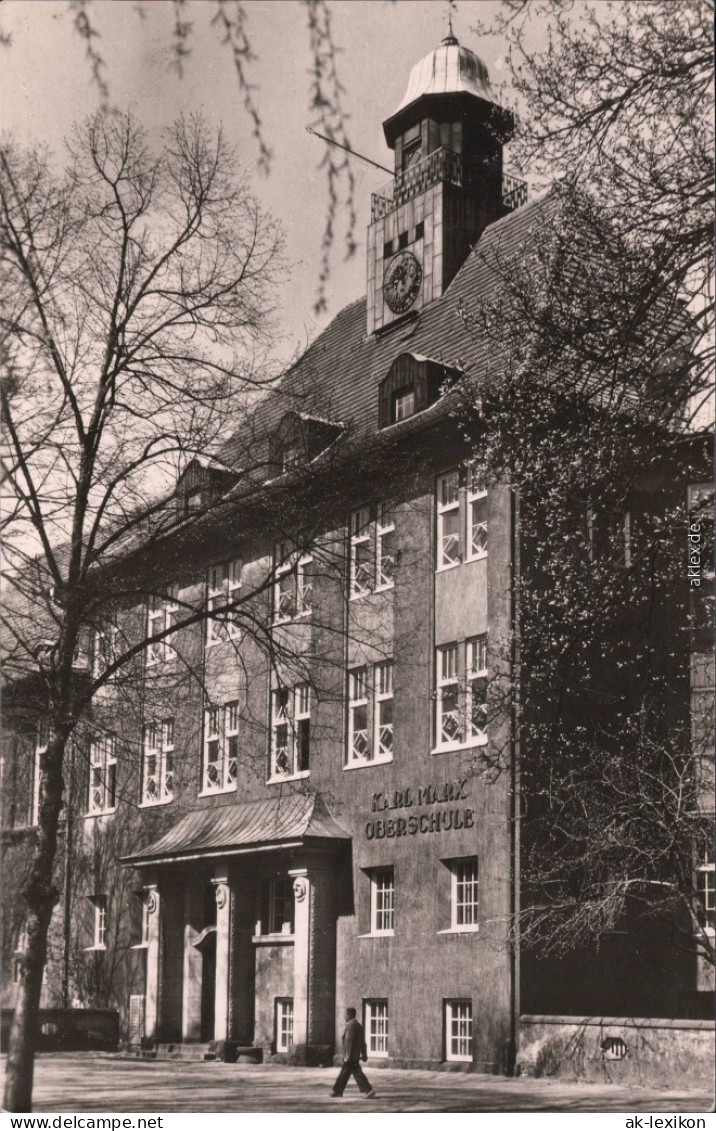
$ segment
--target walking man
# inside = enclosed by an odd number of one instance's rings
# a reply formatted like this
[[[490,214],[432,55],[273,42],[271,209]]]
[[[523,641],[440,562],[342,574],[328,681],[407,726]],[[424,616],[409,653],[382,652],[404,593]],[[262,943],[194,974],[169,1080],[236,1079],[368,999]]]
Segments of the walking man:
[[[346,1025],[343,1035],[343,1065],[331,1093],[334,1097],[343,1097],[343,1092],[352,1074],[364,1098],[371,1098],[376,1095],[364,1073],[360,1065],[360,1060],[367,1061],[367,1051],[363,1028],[356,1018],[356,1009],[348,1008],[345,1013]]]

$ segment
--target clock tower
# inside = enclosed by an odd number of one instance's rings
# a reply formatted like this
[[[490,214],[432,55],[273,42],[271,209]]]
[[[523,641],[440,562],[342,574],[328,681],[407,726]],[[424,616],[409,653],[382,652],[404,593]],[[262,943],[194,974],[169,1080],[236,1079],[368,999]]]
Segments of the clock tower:
[[[461,46],[451,31],[436,49],[413,68],[403,102],[383,124],[387,144],[395,153],[394,180],[372,196],[371,221],[368,232],[367,332],[376,333],[422,308],[442,295],[485,227],[523,202],[524,185],[509,177],[509,186],[503,185],[502,146],[513,134],[513,115],[498,105],[491,90],[487,67],[473,52]]]

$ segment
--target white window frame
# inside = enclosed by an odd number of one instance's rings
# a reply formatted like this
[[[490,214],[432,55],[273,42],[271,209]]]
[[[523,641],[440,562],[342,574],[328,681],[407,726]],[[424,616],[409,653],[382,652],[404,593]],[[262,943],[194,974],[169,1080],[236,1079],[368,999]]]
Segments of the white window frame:
[[[488,744],[487,713],[487,634],[481,634],[463,641],[446,642],[435,649],[435,670],[434,753]],[[452,740],[445,735],[445,721],[449,715],[456,718],[456,735]],[[444,704],[451,697],[454,705],[449,711],[444,709]],[[479,716],[485,725],[475,725]]]
[[[233,700],[222,705],[210,704],[205,708],[202,765],[202,785],[200,796],[204,795],[231,792],[237,790],[238,770],[238,748],[235,760],[230,753],[232,745],[238,746],[238,740],[236,744],[229,743],[231,738],[238,738],[240,723],[240,710],[238,700]],[[215,749],[218,757],[210,761],[208,756],[211,748]]]
[[[206,641],[208,646],[223,642],[229,639],[235,639],[240,633],[239,627],[229,611],[215,618],[211,615],[213,610],[231,605],[235,600],[243,584],[243,558],[235,557],[209,567],[207,578],[207,627]]]
[[[308,777],[310,773],[311,713],[311,689],[308,683],[303,682],[291,687],[280,685],[271,690],[271,722],[269,783]],[[303,731],[303,724],[308,722],[308,766],[300,769],[299,764]],[[286,762],[285,769],[278,766],[279,751],[283,751]],[[285,728],[286,742],[280,746],[278,740],[279,732]]]
[[[93,679],[100,677],[113,660],[116,646],[117,625],[107,621],[92,630],[91,637],[91,657],[90,672]]]
[[[31,792],[29,822],[30,826],[37,826],[39,819],[39,802],[42,777],[41,762],[42,755],[46,752],[49,740],[49,727],[47,721],[43,719],[38,721],[35,738],[35,743],[33,763],[32,788]]]
[[[459,645],[456,641],[439,646],[436,650],[435,749],[448,749],[461,746],[464,742],[464,722],[462,715],[459,669]],[[455,718],[456,732],[454,737],[446,737],[445,722],[449,718]],[[454,706],[449,709],[444,709],[443,705],[450,697],[454,697]]]
[[[447,999],[444,1004],[444,1018],[445,1056],[447,1061],[462,1062],[473,1062],[473,1020],[472,1001],[468,999],[455,999]]]
[[[416,392],[415,385],[413,384],[397,390],[393,395],[393,422],[398,423],[413,416],[416,411]]]
[[[369,705],[369,668],[367,664],[351,669],[348,674],[349,684],[348,711],[348,737],[347,764],[365,764],[371,760]],[[356,717],[361,708],[365,708],[365,727],[356,727]],[[364,736],[359,742],[365,741],[365,750],[356,749],[357,736]]]
[[[376,591],[385,590],[394,587],[394,576],[396,564],[395,537],[395,520],[393,511],[387,508],[385,504],[381,504],[378,511],[378,517],[376,523]],[[386,553],[385,544],[392,534],[393,545],[392,553]],[[390,563],[388,570],[385,566]]]
[[[275,998],[275,1047],[277,1053],[288,1052],[293,1043],[294,1023],[294,998]]]
[[[479,927],[479,864],[477,856],[453,860],[450,864],[451,880],[451,930],[457,932],[476,932]]]
[[[372,539],[372,528],[371,509],[368,505],[356,509],[351,513],[350,520],[350,599],[358,599],[367,595],[374,590],[374,564],[371,553]],[[364,546],[368,546],[368,557],[367,562],[361,562],[359,575],[359,557]]]
[[[481,634],[466,641],[466,656],[468,695],[466,728],[471,739],[487,739],[486,682],[488,674],[487,659],[487,634]],[[478,724],[478,718],[483,720]],[[483,683],[485,688],[483,694]]]
[[[168,717],[158,722],[154,721],[145,724],[143,736],[142,784],[141,806],[151,806],[169,802],[173,799],[174,771],[174,717]],[[150,763],[154,762],[154,773],[150,772]]]
[[[392,865],[370,870],[370,912],[371,934],[378,936],[393,936],[395,926],[395,874]]]
[[[313,582],[311,572],[313,564],[313,555],[306,553],[299,557],[296,568],[296,617],[304,616],[311,613],[313,605]]]
[[[311,570],[314,561],[313,554],[308,551],[299,554],[290,550],[289,542],[281,542],[276,544],[274,551],[273,616],[274,623],[286,623],[311,614],[313,605],[314,585]]]
[[[93,941],[92,946],[87,949],[98,950],[106,950],[107,946],[108,915],[107,902],[107,896],[104,894],[89,897],[93,907]]]
[[[153,594],[148,598],[147,611],[147,633],[148,645],[146,653],[146,662],[148,666],[155,666],[176,656],[175,650],[166,637],[152,644],[153,637],[171,628],[177,619],[179,610],[177,586],[170,586],[164,595]]]
[[[385,1059],[389,1057],[389,1000],[385,998],[364,999],[364,1031],[368,1055],[373,1058]]]
[[[117,787],[116,778],[117,769],[116,740],[113,734],[90,739],[89,756],[90,771],[87,815],[99,815],[115,811]]]
[[[695,870],[695,885],[698,896],[703,906],[705,915],[704,930],[708,935],[713,936],[715,932],[714,923],[714,917],[716,913],[716,863],[711,834],[705,837],[699,853],[698,860]]]
[[[263,901],[265,892],[267,918],[264,920],[263,905],[260,909],[259,921],[257,925],[257,936],[280,937],[292,937],[295,929],[295,900],[293,890],[293,881],[289,878],[270,878],[262,881],[259,900]],[[277,913],[279,906],[283,910],[280,919]],[[290,918],[286,919],[285,912],[288,908],[290,912]],[[277,897],[280,890],[280,903]]]
[[[372,762],[390,761],[393,757],[394,743],[394,685],[393,681],[394,667],[393,660],[387,660],[374,665],[374,729],[372,753]],[[384,711],[390,714],[389,722],[384,722]]]
[[[460,470],[456,468],[437,476],[437,572],[453,568],[461,563],[462,559],[460,541]],[[457,533],[445,534],[446,518],[457,515]]]
[[[486,557],[488,552],[488,537],[487,504],[485,501],[485,520],[477,520],[476,516],[479,503],[487,499],[488,493],[480,472],[475,466],[469,466],[467,470],[466,520],[466,560],[479,560]],[[476,545],[476,541],[483,545]]]

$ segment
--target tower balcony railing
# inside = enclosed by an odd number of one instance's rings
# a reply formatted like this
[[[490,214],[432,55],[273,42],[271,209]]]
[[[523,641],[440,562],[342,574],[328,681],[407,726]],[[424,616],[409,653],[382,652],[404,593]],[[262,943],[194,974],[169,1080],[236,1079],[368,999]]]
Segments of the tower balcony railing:
[[[389,183],[371,196],[371,217],[374,221],[382,218],[436,184],[447,183],[460,187],[468,187],[477,179],[475,170],[463,160],[462,155],[442,147],[429,154],[419,162],[400,173]],[[525,182],[509,174],[503,174],[502,197],[505,206],[511,211],[527,202],[527,186]]]

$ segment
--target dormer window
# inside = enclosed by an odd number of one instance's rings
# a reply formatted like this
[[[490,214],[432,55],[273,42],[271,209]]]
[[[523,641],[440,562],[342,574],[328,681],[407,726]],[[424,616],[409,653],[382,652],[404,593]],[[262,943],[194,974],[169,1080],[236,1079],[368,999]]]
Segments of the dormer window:
[[[425,410],[439,400],[442,389],[460,376],[459,370],[419,354],[404,353],[397,356],[379,387],[379,429],[397,424]]]
[[[275,474],[285,474],[296,470],[313,460],[335,440],[342,430],[342,425],[291,410],[285,413],[270,440],[269,459]]]
[[[237,472],[232,470],[210,457],[196,457],[192,459],[179,477],[175,491],[177,520],[199,513],[206,509],[216,500],[236,483],[239,476]]]

